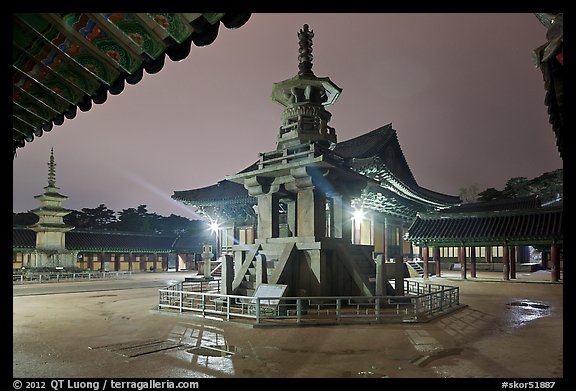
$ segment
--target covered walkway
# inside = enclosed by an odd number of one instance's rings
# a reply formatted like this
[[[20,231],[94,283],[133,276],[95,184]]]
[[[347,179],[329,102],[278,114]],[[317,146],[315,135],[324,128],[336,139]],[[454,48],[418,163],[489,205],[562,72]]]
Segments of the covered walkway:
[[[517,278],[515,256],[516,246],[549,246],[552,266],[550,275],[551,281],[559,281],[561,276],[561,255],[563,239],[562,219],[563,207],[554,208],[536,208],[505,210],[492,210],[476,212],[453,213],[418,214],[416,219],[410,227],[405,239],[421,246],[425,270],[423,275],[428,276],[428,267],[429,249],[433,248],[433,257],[436,267],[436,274],[440,276],[440,255],[439,248],[446,246],[459,246],[459,260],[461,279],[467,279],[466,247],[470,247],[470,277],[477,277],[475,246],[503,246],[503,258],[502,279],[508,280]]]

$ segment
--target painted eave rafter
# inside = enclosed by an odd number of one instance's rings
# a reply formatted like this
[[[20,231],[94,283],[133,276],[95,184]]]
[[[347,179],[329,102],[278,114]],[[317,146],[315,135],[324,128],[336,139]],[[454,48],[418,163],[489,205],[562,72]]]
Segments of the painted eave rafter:
[[[65,119],[75,118],[78,108],[82,111],[90,110],[93,103],[100,104],[106,101],[108,93],[115,95],[122,92],[126,83],[135,84],[141,81],[144,71],[150,74],[159,72],[163,67],[166,55],[175,62],[187,58],[192,46],[205,46],[211,44],[216,38],[221,24],[230,29],[241,27],[248,21],[251,13],[20,13],[13,15],[13,158],[18,149],[53,129],[53,125],[62,125]]]

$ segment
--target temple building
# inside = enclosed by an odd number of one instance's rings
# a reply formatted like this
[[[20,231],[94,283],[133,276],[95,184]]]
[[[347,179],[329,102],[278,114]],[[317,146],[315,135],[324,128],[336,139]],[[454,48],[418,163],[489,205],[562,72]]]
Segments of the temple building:
[[[342,90],[327,77],[317,77],[312,70],[312,40],[314,34],[306,24],[298,33],[299,42],[298,71],[295,77],[273,84],[272,99],[284,107],[275,150],[262,153],[254,164],[209,187],[174,192],[172,198],[192,207],[219,228],[217,254],[233,260],[234,276],[229,292],[251,295],[261,283],[284,284],[288,286],[288,295],[373,295],[377,293],[374,259],[380,254],[385,261],[398,256],[411,256],[414,250],[410,242],[404,240],[405,232],[420,212],[432,212],[460,204],[460,198],[429,190],[418,185],[404,157],[394,128],[389,124],[352,139],[338,143],[335,129],[329,125],[331,114],[325,109],[337,100]],[[385,284],[380,294],[391,289]]]
[[[550,269],[552,282],[559,281],[562,267],[563,235],[563,206],[561,201],[543,207],[537,195],[515,199],[506,199],[464,204],[433,213],[419,213],[407,233],[406,239],[419,246],[422,255],[423,275],[428,276],[429,259],[433,259],[435,269],[434,274],[440,275],[442,267],[441,262],[448,255],[458,260],[451,266],[459,268],[462,279],[467,279],[469,269],[469,277],[477,277],[476,270],[502,271],[504,280],[516,279],[516,273]],[[530,249],[538,248],[541,258],[538,263],[531,259]]]

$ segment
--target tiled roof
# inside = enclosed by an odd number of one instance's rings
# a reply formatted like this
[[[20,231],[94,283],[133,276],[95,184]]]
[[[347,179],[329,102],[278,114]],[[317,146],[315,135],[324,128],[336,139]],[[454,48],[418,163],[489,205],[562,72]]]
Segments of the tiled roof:
[[[418,193],[430,198],[449,203],[455,203],[459,201],[458,197],[438,193],[421,187],[417,184],[401,150],[396,133],[391,124],[389,124],[348,140],[338,142],[332,152],[341,157],[353,168],[361,167],[371,163],[378,159],[383,162],[393,175]],[[230,202],[256,202],[255,198],[248,195],[247,191],[242,185],[227,180],[223,180],[214,185],[200,188],[182,191],[174,191],[172,198],[188,204],[203,205],[211,205],[215,203]],[[255,170],[259,162],[255,163],[239,172],[240,173]]]
[[[233,202],[256,202],[256,199],[248,194],[247,190],[240,184],[226,180],[222,180],[216,184],[201,188],[182,191],[175,191],[172,197],[173,199],[184,202],[187,204],[202,205],[208,205],[217,202],[224,202],[228,203]]]
[[[445,209],[442,210],[442,213],[469,213],[482,212],[499,211],[510,210],[531,209],[541,207],[540,199],[536,196],[527,196],[529,197],[500,199],[489,201],[466,203]]]
[[[136,233],[114,232],[74,231],[70,231],[65,234],[65,245],[67,250],[88,251],[101,251],[168,252],[176,249],[183,250],[197,251],[201,245],[195,238],[184,237],[180,238],[175,235],[153,235]],[[20,227],[13,227],[13,248],[35,248],[36,233],[28,228]]]
[[[106,249],[131,250],[169,251],[175,240],[175,236],[160,236],[139,234],[123,233],[94,232],[82,231],[71,231],[66,234],[66,248],[69,250],[97,250]]]
[[[36,233],[29,229],[22,227],[13,227],[13,247],[22,248],[29,248],[33,249],[36,245]]]
[[[78,108],[82,111],[90,110],[93,103],[100,104],[106,101],[108,93],[115,95],[122,92],[126,83],[133,84],[140,82],[144,72],[151,74],[157,73],[163,68],[166,56],[173,61],[182,60],[189,55],[192,45],[203,46],[211,44],[217,37],[220,25],[230,29],[244,25],[250,17],[251,13],[14,13],[13,18],[13,154],[24,145],[52,129],[54,125],[61,125],[66,118],[75,118]]]
[[[563,208],[534,208],[509,211],[497,211],[476,215],[463,215],[439,214],[435,217],[423,217],[419,215],[408,230],[407,240],[420,243],[425,241],[429,244],[438,243],[449,245],[457,245],[463,241],[468,243],[501,244],[505,239],[511,244],[544,244],[549,243],[554,239],[561,243],[563,236],[563,228],[562,224]]]
[[[384,162],[396,177],[405,183],[415,185],[416,181],[406,161],[397,138],[396,130],[392,128],[392,124],[388,124],[372,131],[351,139],[339,142],[334,149],[335,153],[347,159],[353,159],[360,160],[378,157]],[[394,156],[389,157],[390,154]]]

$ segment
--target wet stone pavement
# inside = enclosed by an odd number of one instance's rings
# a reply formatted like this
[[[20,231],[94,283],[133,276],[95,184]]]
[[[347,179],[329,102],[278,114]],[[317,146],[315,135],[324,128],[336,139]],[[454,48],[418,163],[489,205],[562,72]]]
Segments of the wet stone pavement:
[[[525,378],[558,379],[563,377],[563,283],[550,283],[549,272],[540,271],[518,276],[517,281],[501,281],[498,274],[481,273],[477,279],[459,280],[459,274],[445,274],[429,281],[460,287],[460,301],[466,307],[426,323],[254,328],[248,324],[211,321],[189,316],[157,312],[158,290],[170,280],[182,280],[191,273],[142,273],[116,283],[89,282],[63,283],[52,288],[13,285],[13,377],[18,378],[301,378]]]

